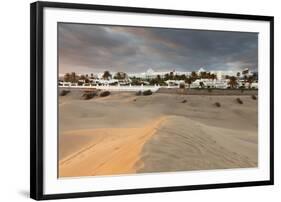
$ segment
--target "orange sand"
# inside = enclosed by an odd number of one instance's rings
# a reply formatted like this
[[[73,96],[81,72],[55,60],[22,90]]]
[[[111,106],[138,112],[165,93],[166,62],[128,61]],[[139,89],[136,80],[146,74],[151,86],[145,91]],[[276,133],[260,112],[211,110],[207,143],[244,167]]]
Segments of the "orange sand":
[[[90,130],[71,131],[72,135],[76,133],[76,135],[86,134],[95,137],[89,144],[85,145],[79,150],[65,157],[59,161],[59,177],[93,176],[96,175],[110,175],[136,173],[136,163],[139,159],[143,146],[153,135],[166,119],[165,117],[161,117],[150,124],[148,124],[141,128],[102,128]]]

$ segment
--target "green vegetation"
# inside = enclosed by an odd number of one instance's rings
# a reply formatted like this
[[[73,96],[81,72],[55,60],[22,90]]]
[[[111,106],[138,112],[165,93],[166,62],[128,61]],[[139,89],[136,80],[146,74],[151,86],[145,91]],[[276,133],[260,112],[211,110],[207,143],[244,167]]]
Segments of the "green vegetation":
[[[79,76],[75,74],[77,73],[73,72],[71,73],[66,73],[64,76],[64,81],[67,82],[75,83],[79,80]]]
[[[104,71],[103,76],[102,75],[103,79],[108,80],[112,77],[112,76],[109,71]]]
[[[230,77],[229,78],[229,82],[228,83],[230,86],[230,88],[236,88],[238,84],[237,79],[236,77],[232,76]]]
[[[129,79],[131,79],[131,85],[138,86],[144,84],[144,81],[139,78],[133,77]]]
[[[84,75],[80,75],[80,76],[78,75],[74,72],[70,73],[66,73],[64,76],[64,80],[65,82],[78,83],[78,85],[82,85],[84,83],[89,83],[89,79],[88,74]],[[83,80],[83,82],[80,81]]]
[[[153,79],[149,79],[148,81],[150,85],[158,85],[165,86],[168,84],[165,83],[165,79],[163,79],[159,76],[161,75],[157,75],[157,77]]]
[[[186,78],[185,81],[188,85],[189,89],[190,88],[190,84],[191,85],[193,81],[192,78],[188,77],[190,78]]]
[[[182,89],[186,87],[199,88],[201,89],[208,88],[208,93],[218,86],[211,82],[217,79],[217,75],[213,73],[205,71],[201,72],[197,72],[193,71],[190,74],[174,72],[174,71],[166,73],[165,75],[147,75],[144,78],[133,76],[129,78],[128,74],[124,72],[117,72],[114,76],[109,72],[111,71],[105,70],[100,78],[92,73],[88,75],[89,74],[79,74],[79,75],[74,72],[64,74],[64,79],[60,78],[59,85],[62,85],[61,82],[71,82],[69,83],[64,83],[63,86],[74,86],[109,85],[115,86],[120,85],[130,85],[134,86],[145,85],[150,85],[167,86],[169,80],[169,85],[181,88]],[[244,89],[253,89],[257,88],[256,83],[258,79],[258,73],[248,75],[247,71],[242,72],[244,73],[237,72],[235,76],[223,75],[223,79],[228,79],[228,81],[223,80],[223,86],[218,88],[236,89],[239,88],[243,94]],[[98,81],[99,80],[110,80],[110,82]],[[193,85],[190,85],[195,81],[197,82]],[[111,81],[114,77],[115,81]],[[207,79],[205,80],[199,80],[201,79]],[[252,87],[252,82],[253,84],[254,87]]]
[[[191,74],[191,79],[194,80],[198,79],[199,78],[196,72],[194,70]]]
[[[128,78],[127,74],[123,72],[117,72],[113,78],[119,80],[123,80],[127,78]]]

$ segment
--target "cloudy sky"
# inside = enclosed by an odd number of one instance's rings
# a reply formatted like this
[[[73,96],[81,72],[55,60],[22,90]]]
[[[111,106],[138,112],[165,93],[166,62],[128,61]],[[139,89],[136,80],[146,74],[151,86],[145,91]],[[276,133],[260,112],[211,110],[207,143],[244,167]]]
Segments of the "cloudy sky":
[[[170,71],[174,70],[183,71],[190,71],[197,70],[201,67],[207,70],[240,70],[246,68],[253,70],[257,70],[258,60],[258,33],[228,32],[180,29],[152,28],[136,27],[114,26],[108,26],[81,24],[72,24],[60,23],[58,29],[59,39],[59,73],[65,73],[74,71],[78,73],[91,73],[102,72],[106,70],[115,72],[122,71],[129,73],[136,72],[143,72],[150,68],[156,71]]]

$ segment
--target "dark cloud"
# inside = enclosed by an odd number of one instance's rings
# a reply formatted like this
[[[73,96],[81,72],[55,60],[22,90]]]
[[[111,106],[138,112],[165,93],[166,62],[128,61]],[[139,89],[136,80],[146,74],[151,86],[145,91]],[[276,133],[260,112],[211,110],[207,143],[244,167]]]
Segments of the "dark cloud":
[[[185,71],[198,70],[201,66],[208,70],[240,70],[247,67],[253,70],[257,70],[258,62],[258,33],[252,33],[198,30],[135,27],[115,26],[108,26],[81,24],[60,23],[58,31],[59,37],[59,71],[63,73],[71,71],[82,72],[98,72],[106,70],[114,71],[141,72],[145,71],[149,68],[156,70],[170,70],[175,69]]]

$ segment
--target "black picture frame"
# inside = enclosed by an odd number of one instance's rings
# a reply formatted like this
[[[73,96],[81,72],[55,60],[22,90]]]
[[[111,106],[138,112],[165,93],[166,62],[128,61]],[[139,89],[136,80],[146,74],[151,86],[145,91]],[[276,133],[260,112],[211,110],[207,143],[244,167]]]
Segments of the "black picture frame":
[[[222,13],[188,11],[144,8],[112,6],[97,5],[51,2],[36,2],[31,4],[30,11],[30,91],[30,197],[37,200],[56,199],[113,195],[134,194],[161,192],[183,191],[192,190],[237,187],[268,185],[274,185],[274,85],[274,17],[270,16],[246,15]],[[255,181],[232,183],[210,184],[182,186],[145,188],[139,189],[119,190],[60,194],[45,195],[43,192],[43,130],[44,127],[43,122],[43,54],[43,17],[44,19],[43,10],[45,7],[54,8],[91,10],[112,11],[136,13],[157,14],[184,16],[204,17],[246,20],[268,21],[270,24],[270,105],[270,163],[270,179],[265,181]]]

